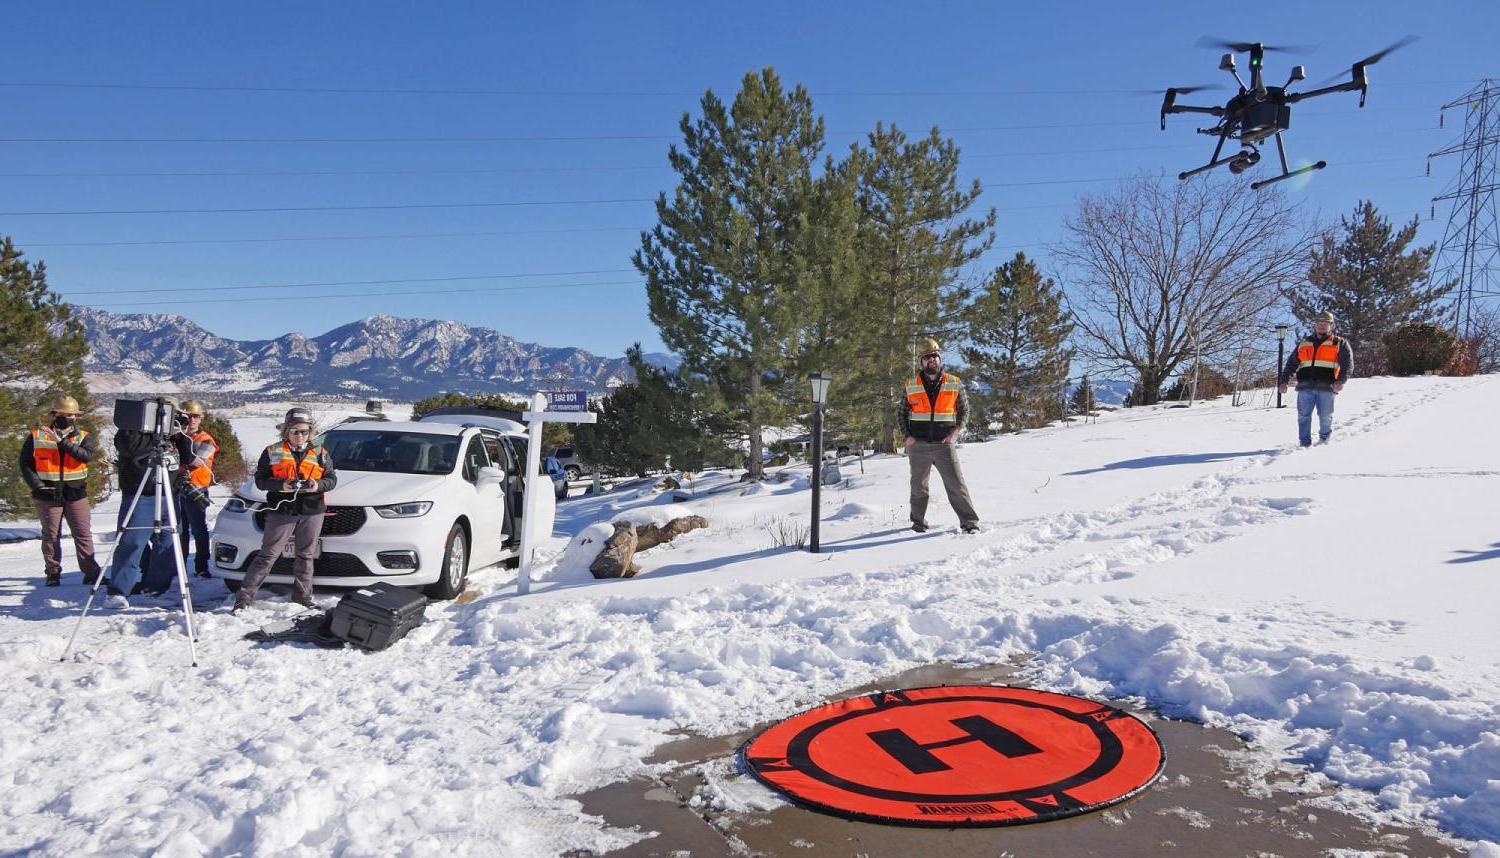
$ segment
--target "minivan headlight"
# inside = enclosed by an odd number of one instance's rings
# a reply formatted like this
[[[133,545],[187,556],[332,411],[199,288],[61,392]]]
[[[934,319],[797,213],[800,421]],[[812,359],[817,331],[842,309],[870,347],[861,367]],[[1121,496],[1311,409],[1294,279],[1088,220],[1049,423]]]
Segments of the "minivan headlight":
[[[257,502],[235,495],[226,501],[224,507],[224,511],[232,513],[240,513],[253,512],[260,509],[262,505]]]
[[[414,501],[373,507],[377,514],[384,518],[410,518],[425,515],[434,504],[430,501]]]

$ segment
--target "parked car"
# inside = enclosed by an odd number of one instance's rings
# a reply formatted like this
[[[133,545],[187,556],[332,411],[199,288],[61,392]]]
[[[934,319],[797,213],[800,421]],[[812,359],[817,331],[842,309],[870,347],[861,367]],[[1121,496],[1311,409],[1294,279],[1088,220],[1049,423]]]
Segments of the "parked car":
[[[573,446],[559,445],[550,449],[547,454],[557,460],[565,470],[568,479],[574,481],[581,480],[590,469],[577,455]]]
[[[419,422],[362,422],[332,428],[320,438],[332,457],[339,476],[338,486],[327,495],[327,511],[314,570],[314,586],[360,587],[383,581],[407,587],[423,587],[432,598],[450,599],[463,591],[469,569],[518,561],[524,500],[523,457],[517,453],[526,440],[521,424],[495,417],[428,416]],[[220,513],[212,535],[213,566],[231,590],[237,589],[261,545],[265,495],[250,481],[239,487]],[[550,491],[536,499],[536,534],[551,534],[555,514],[555,493]],[[291,558],[285,555],[277,560],[267,581],[291,584]]]

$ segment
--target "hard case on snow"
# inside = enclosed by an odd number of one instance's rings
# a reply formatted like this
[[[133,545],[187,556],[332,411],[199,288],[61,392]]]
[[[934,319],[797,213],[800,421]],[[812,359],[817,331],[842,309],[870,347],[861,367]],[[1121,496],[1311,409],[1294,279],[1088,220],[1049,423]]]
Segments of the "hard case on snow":
[[[381,582],[354,591],[343,596],[332,611],[331,632],[338,637],[361,648],[374,651],[382,650],[403,637],[423,621],[427,599],[417,592]]]

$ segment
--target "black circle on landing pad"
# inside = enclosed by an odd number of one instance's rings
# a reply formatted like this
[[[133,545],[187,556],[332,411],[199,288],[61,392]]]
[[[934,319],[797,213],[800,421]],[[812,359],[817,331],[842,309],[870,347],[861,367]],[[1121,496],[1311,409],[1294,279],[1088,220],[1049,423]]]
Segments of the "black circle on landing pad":
[[[1148,725],[1120,709],[1083,698],[1008,686],[946,686],[881,692],[819,706],[768,727],[741,748],[742,763],[753,776],[799,805],[845,817],[909,825],[949,827],[1021,824],[1081,814],[1124,801],[1157,779],[1166,761],[1160,742]]]

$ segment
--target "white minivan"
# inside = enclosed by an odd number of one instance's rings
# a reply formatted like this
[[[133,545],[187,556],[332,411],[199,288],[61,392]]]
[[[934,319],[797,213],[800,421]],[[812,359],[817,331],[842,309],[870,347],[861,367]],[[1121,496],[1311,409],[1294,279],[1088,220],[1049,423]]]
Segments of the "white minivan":
[[[405,587],[422,587],[431,598],[451,599],[463,591],[469,569],[518,560],[525,486],[524,475],[525,428],[513,421],[485,415],[446,414],[428,416],[417,422],[358,422],[334,427],[319,439],[332,456],[339,483],[326,497],[327,507],[314,573],[314,586],[359,587],[382,581]],[[251,480],[240,486],[219,514],[212,536],[213,568],[231,590],[236,590],[261,547],[265,496]],[[550,479],[540,478],[533,533],[542,539],[552,533],[556,504]],[[268,583],[291,584],[291,546],[271,569]]]

